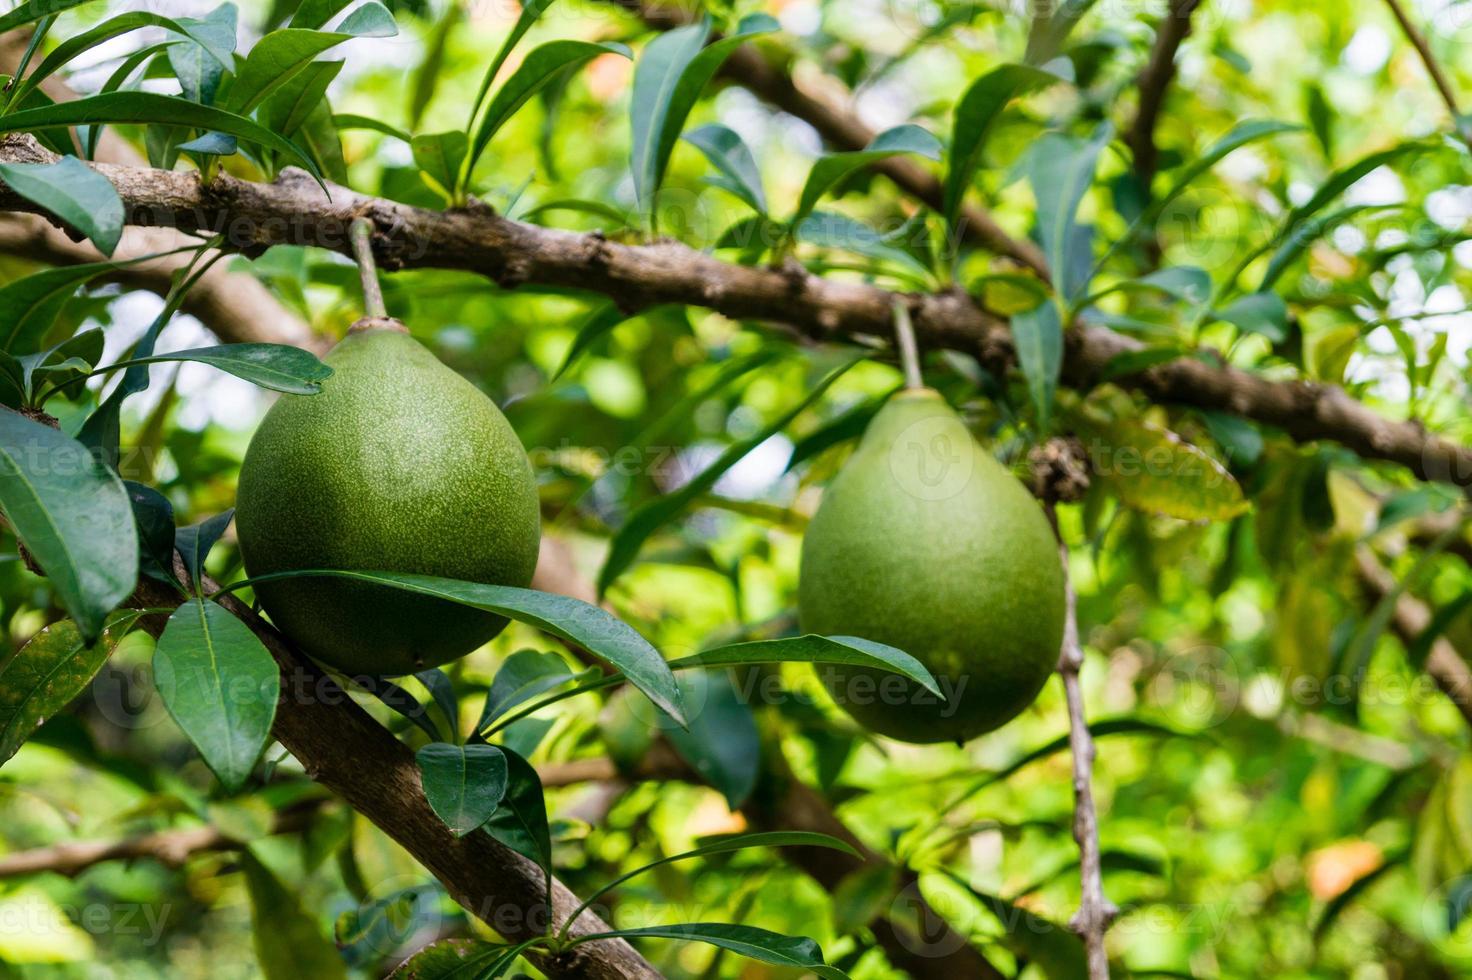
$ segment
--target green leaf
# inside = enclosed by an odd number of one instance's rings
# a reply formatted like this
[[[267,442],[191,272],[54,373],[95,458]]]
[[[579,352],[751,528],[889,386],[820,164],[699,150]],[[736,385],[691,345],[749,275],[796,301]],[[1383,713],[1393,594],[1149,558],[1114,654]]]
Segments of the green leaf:
[[[173,509],[167,498],[153,488],[136,482],[125,481],[125,487],[129,495],[140,543],[140,571],[151,578],[176,588],[178,584],[174,574],[175,528]]]
[[[1224,308],[1215,312],[1215,318],[1232,324],[1242,331],[1261,334],[1274,343],[1281,343],[1287,340],[1289,334],[1287,305],[1279,296],[1270,292],[1258,292],[1241,297]]]
[[[101,329],[89,329],[61,341],[48,350],[11,359],[19,369],[20,389],[38,398],[41,389],[49,385],[53,391],[63,387],[78,384],[89,375],[104,352],[105,338]]]
[[[721,793],[733,811],[746,802],[755,788],[760,769],[761,743],[752,709],[739,695],[726,671],[691,671],[680,675],[683,702],[701,707],[692,713],[688,730],[679,729],[668,723],[660,725],[675,750],[708,784]]]
[[[816,211],[804,219],[795,231],[795,238],[821,247],[838,248],[881,261],[903,266],[912,276],[918,276],[922,288],[930,275],[929,267],[913,254],[890,243],[888,238],[860,221],[836,212]]]
[[[297,893],[287,887],[248,847],[239,853],[252,909],[252,938],[261,975],[267,980],[297,980],[304,977],[323,980],[346,980],[347,974],[342,958],[335,947],[320,930],[314,916],[305,910]]]
[[[683,725],[686,721],[674,675],[662,657],[639,633],[599,607],[569,597],[520,588],[474,583],[411,573],[319,569],[278,572],[248,581],[315,576],[328,576],[354,579],[440,598],[492,612],[531,625],[592,652],[613,664],[659,708]]]
[[[492,968],[499,966],[509,951],[514,950],[518,953],[527,943],[511,947],[473,939],[453,938],[438,941],[422,948],[389,975],[389,980],[485,980]]]
[[[1089,263],[1079,252],[1078,240],[1082,230],[1076,220],[1078,208],[1092,183],[1099,154],[1113,136],[1113,126],[1107,121],[1097,127],[1091,139],[1082,143],[1061,137],[1045,137],[1047,145],[1037,148],[1031,159],[1030,177],[1038,207],[1037,221],[1041,240],[1048,257],[1054,284],[1060,295],[1071,300],[1087,289]]]
[[[10,105],[21,105],[29,93],[38,89],[42,81],[73,61],[85,52],[125,34],[144,28],[160,28],[190,40],[196,46],[203,49],[220,69],[231,63],[231,48],[217,44],[218,35],[213,32],[198,30],[187,21],[179,21],[146,11],[132,11],[115,16],[80,34],[72,36],[57,46],[16,89]]]
[[[61,603],[77,623],[85,640],[96,640],[107,614],[134,591],[138,575],[138,540],[128,495],[120,480],[77,441],[51,428],[9,410],[0,409],[0,509],[19,539],[46,573]]]
[[[1225,521],[1246,511],[1249,506],[1238,483],[1221,463],[1169,430],[1135,419],[1118,419],[1103,423],[1082,422],[1089,432],[1087,443],[1096,477],[1127,506],[1147,512],[1189,521]]]
[[[512,51],[534,24],[552,4],[555,0],[527,0],[522,6],[518,19],[484,74],[481,85],[471,111],[467,131],[474,128],[474,124],[496,78]]]
[[[497,91],[489,104],[477,130],[463,169],[463,175],[467,179],[490,141],[504,124],[509,121],[522,106],[563,72],[585,63],[602,54],[613,54],[630,57],[627,47],[616,43],[599,43],[576,40],[556,40],[539,46],[530,52],[512,75]]]
[[[507,757],[499,747],[484,744],[454,745],[443,743],[432,743],[421,748],[416,754],[426,797],[433,810],[459,838],[483,826],[496,810],[507,791],[508,772]]]
[[[604,939],[620,937],[625,939],[658,938],[702,942],[766,963],[804,969],[825,980],[847,980],[847,973],[825,964],[821,950],[815,941],[806,937],[790,937],[754,927],[721,923],[689,923],[631,929],[580,937],[573,945]]]
[[[52,16],[81,5],[90,0],[27,0],[0,17],[0,32],[6,32],[49,16]]]
[[[825,155],[814,164],[804,185],[797,208],[789,223],[793,227],[799,226],[812,212],[822,197],[855,171],[887,158],[908,153],[931,159],[940,159],[941,144],[932,134],[918,126],[906,124],[883,131],[876,136],[864,150]]]
[[[942,213],[954,237],[965,194],[974,179],[990,130],[1009,101],[1018,96],[1060,81],[1057,76],[1032,66],[1008,64],[992,70],[971,84],[958,102],[954,113],[953,136],[948,154]]]
[[[141,615],[137,611],[119,611],[109,618],[101,636],[92,644],[86,643],[74,622],[65,620],[52,624],[38,633],[0,665],[0,765],[11,758],[28,737],[47,720],[55,716],[86,689],[113,649]]]
[[[299,395],[312,395],[320,392],[322,382],[331,376],[333,370],[309,351],[287,345],[266,343],[240,343],[179,351],[133,359],[114,365],[128,367],[157,363],[184,361],[206,364],[269,390]]]
[[[869,423],[894,391],[879,396],[857,404],[796,441],[787,464],[787,471],[791,472],[801,463],[817,456],[835,446],[859,438],[867,428]]]
[[[122,201],[111,182],[75,157],[67,156],[52,164],[0,164],[0,177],[12,191],[41,207],[87,236],[105,256],[113,255],[122,233],[124,213]]]
[[[665,174],[671,154],[698,99],[729,54],[751,37],[780,30],[780,25],[767,14],[755,14],[744,18],[731,34],[705,46],[710,30],[710,19],[666,32],[652,40],[645,48],[635,68],[631,105],[632,163],[635,193],[641,209],[649,213]]]
[[[1074,980],[1088,975],[1086,955],[1082,941],[1064,926],[1039,916],[1026,908],[1002,898],[974,888],[961,876],[947,870],[946,875],[982,903],[1003,924],[1010,947],[1036,965],[1049,980]]]
[[[512,708],[572,680],[574,675],[562,657],[554,653],[523,649],[511,655],[502,665],[492,682],[480,720],[475,727],[477,731],[483,731],[497,718]]]
[[[671,669],[681,670],[693,667],[741,666],[782,663],[800,663],[829,664],[875,668],[903,675],[940,697],[941,691],[933,675],[922,663],[898,648],[857,637],[837,636],[830,637],[808,634],[791,638],[753,641],[716,647],[670,662]]]
[[[684,511],[694,500],[708,492],[726,471],[764,441],[783,429],[800,413],[819,398],[833,382],[858,361],[850,360],[827,374],[796,404],[772,423],[753,435],[731,445],[708,467],[679,489],[654,499],[634,512],[614,537],[609,554],[599,575],[598,588],[600,595],[633,563],[645,541],[657,530]]]
[[[546,872],[550,873],[552,862],[551,840],[542,785],[535,768],[520,755],[504,745],[500,747],[507,765],[507,787],[500,804],[483,827],[489,835],[512,850],[534,861]]]
[[[468,150],[468,141],[465,133],[458,130],[433,134],[414,136],[410,142],[414,160],[426,182],[447,201],[453,202],[459,175]]]
[[[551,200],[535,205],[519,215],[518,220],[529,221],[546,213],[554,211],[566,211],[579,212],[613,221],[617,229],[629,226],[629,216],[616,207],[601,202],[581,199],[564,199]]]
[[[296,160],[315,177],[320,178],[320,172],[314,163],[295,145],[253,121],[235,113],[195,103],[180,97],[140,91],[119,91],[10,113],[0,118],[0,133],[25,132],[85,125],[124,124],[160,124],[218,131],[280,152]]]
[[[841,935],[857,934],[890,908],[900,885],[898,869],[889,864],[875,863],[863,865],[842,879],[832,894],[832,906],[835,932]]]
[[[759,214],[765,214],[767,206],[759,168],[749,148],[736,132],[721,124],[709,124],[684,135],[684,140],[697,148],[727,181],[719,185],[730,191]]]
[[[339,130],[353,130],[357,129],[375,131],[398,139],[410,144],[412,138],[410,134],[385,122],[369,117],[353,114],[339,114],[332,115],[332,121]]]
[[[1057,0],[1059,1],[1029,5],[1033,15],[1029,28],[1025,57],[1028,64],[1041,64],[1054,58],[1062,48],[1064,42],[1077,24],[1097,0]]]
[[[292,138],[301,130],[316,109],[324,103],[328,87],[344,67],[344,61],[314,61],[276,90],[262,102],[256,114],[261,123],[284,137]]]
[[[1172,201],[1185,191],[1196,178],[1208,171],[1232,152],[1251,143],[1279,134],[1300,131],[1302,126],[1270,120],[1246,120],[1236,125],[1183,170],[1173,185],[1152,207],[1149,213],[1153,215],[1158,214]]]
[[[198,597],[180,606],[171,616],[157,643],[153,663],[155,685],[168,711],[227,790],[237,790],[249,777],[269,738],[280,692],[280,672],[276,662],[248,626],[218,604]]]
[[[435,742],[443,741],[445,736],[434,722],[423,704],[411,693],[389,680],[369,675],[353,677],[353,682],[375,696],[385,705],[411,722]]]
[[[561,365],[552,377],[553,382],[560,379],[578,358],[591,347],[593,343],[608,333],[615,327],[629,318],[615,303],[606,302],[601,304],[583,321],[570,345]],[[522,217],[531,217],[531,211]]]
[[[200,590],[206,560],[213,547],[223,535],[234,516],[234,508],[230,508],[196,525],[178,529],[174,535],[174,542],[196,591]]]
[[[298,28],[285,28],[268,33],[256,43],[237,70],[235,78],[224,98],[229,109],[241,115],[249,114],[267,97],[315,59],[320,54],[340,44],[358,37],[389,37],[397,34],[397,28],[389,11],[375,0],[371,0],[351,13],[336,31],[328,32]]]
[[[1038,431],[1043,433],[1049,432],[1053,404],[1061,372],[1063,356],[1063,328],[1057,307],[1052,301],[1046,301],[1032,310],[1014,315],[1011,321],[1013,342],[1037,417]]]
[[[1157,271],[1126,284],[1132,288],[1146,288],[1159,291],[1192,306],[1200,306],[1211,297],[1212,281],[1210,274],[1201,268],[1193,266],[1174,266]]]
[[[101,262],[44,270],[0,286],[0,324],[4,324],[0,337],[0,350],[14,354],[28,353],[38,348],[63,308],[81,286],[93,279],[117,270],[119,264]]]

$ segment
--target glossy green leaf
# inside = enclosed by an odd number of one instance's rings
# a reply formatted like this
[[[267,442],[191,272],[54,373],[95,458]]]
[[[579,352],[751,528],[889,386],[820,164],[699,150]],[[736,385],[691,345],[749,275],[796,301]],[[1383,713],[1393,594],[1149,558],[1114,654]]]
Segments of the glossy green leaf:
[[[941,143],[926,130],[911,124],[904,124],[878,133],[864,150],[826,155],[814,164],[804,185],[797,208],[789,223],[794,227],[799,226],[812,213],[818,202],[838,184],[857,170],[884,159],[898,155],[913,154],[930,159],[940,159]]]
[[[138,533],[140,549],[140,572],[155,580],[177,588],[174,570],[175,536],[176,532],[173,509],[168,499],[154,488],[131,481],[125,481]]]
[[[337,950],[318,927],[315,917],[304,908],[298,894],[283,883],[248,847],[239,853],[252,910],[252,937],[258,966],[264,980],[297,980],[308,977],[318,980],[346,980],[347,971]]]
[[[910,276],[917,277],[922,288],[927,284],[931,270],[915,255],[891,243],[888,238],[862,222],[837,212],[816,211],[805,218],[795,230],[795,236],[798,240],[822,247],[842,249],[902,267]]]
[[[635,68],[631,106],[632,160],[635,194],[642,210],[649,212],[665,174],[671,154],[698,99],[724,61],[736,47],[752,37],[781,29],[777,22],[767,14],[754,14],[744,19],[731,34],[705,46],[710,30],[709,20],[670,30],[652,40],[645,48]]]
[[[314,61],[276,90],[262,102],[256,114],[259,122],[288,139],[295,137],[318,107],[325,103],[327,89],[343,68],[344,61]]]
[[[1046,301],[1032,310],[1014,315],[1011,321],[1013,341],[1020,367],[1025,378],[1040,432],[1047,433],[1050,427],[1053,404],[1061,372],[1063,356],[1063,327],[1057,307],[1052,301]]]
[[[661,725],[667,738],[676,751],[705,782],[721,793],[733,811],[747,801],[756,786],[761,760],[761,743],[752,709],[735,688],[727,672],[696,670],[680,674],[681,693],[686,704],[700,706],[698,711],[692,711],[688,729],[680,729],[669,723]]]
[[[120,480],[77,441],[52,428],[9,410],[0,409],[0,509],[14,532],[47,575],[59,599],[89,643],[99,635],[106,615],[134,591],[138,575],[138,540],[128,495]]]
[[[596,307],[584,320],[575,334],[561,365],[553,376],[552,381],[559,380],[578,358],[584,353],[600,338],[607,335],[612,329],[629,318],[615,303],[605,302]]]
[[[1136,288],[1145,288],[1159,291],[1192,306],[1198,306],[1210,299],[1212,287],[1212,278],[1206,270],[1193,266],[1173,266],[1156,271],[1133,281],[1130,285]]]
[[[68,156],[49,164],[0,163],[0,177],[10,189],[85,234],[104,255],[112,256],[123,231],[124,213],[122,200],[109,180],[75,157]]]
[[[229,508],[198,524],[178,529],[174,534],[175,547],[196,590],[200,590],[205,563],[208,555],[227,529],[234,516],[234,508]]]
[[[410,141],[414,160],[426,182],[447,201],[453,201],[458,178],[468,150],[467,136],[459,130],[415,136]]]
[[[1171,187],[1151,208],[1151,214],[1157,214],[1186,190],[1193,181],[1236,150],[1252,143],[1272,136],[1301,130],[1302,126],[1270,120],[1247,120],[1239,123],[1208,148],[1202,156],[1193,160],[1182,171]]]
[[[240,139],[278,151],[294,159],[315,176],[321,177],[318,168],[298,147],[252,120],[232,112],[195,103],[180,97],[140,91],[122,91],[102,94],[42,107],[12,112],[0,118],[0,133],[27,132],[83,125],[156,124],[184,126],[227,133]]]
[[[500,804],[483,827],[489,835],[512,850],[534,861],[545,871],[550,873],[552,862],[551,839],[542,784],[534,767],[518,753],[503,745],[500,749],[507,763],[507,781],[506,790]]]
[[[153,661],[154,683],[169,713],[227,789],[238,789],[249,777],[269,738],[280,692],[280,671],[274,659],[246,624],[215,602],[195,597],[174,611],[157,643]]]
[[[286,28],[271,32],[258,41],[238,68],[234,80],[225,96],[228,109],[242,115],[249,114],[268,96],[321,54],[333,47],[358,37],[389,37],[397,34],[397,28],[389,11],[374,0],[356,9],[335,31],[329,32],[296,28]]]
[[[37,349],[66,304],[83,284],[117,269],[116,264],[100,262],[44,270],[0,286],[0,321],[4,326],[0,333],[0,350],[13,354],[25,354]]]
[[[129,366],[182,361],[201,363],[218,369],[269,390],[299,395],[311,395],[320,392],[322,382],[331,376],[333,370],[309,351],[287,345],[266,343],[240,343],[179,351],[128,360],[119,364]]]
[[[138,619],[139,613],[130,610],[113,613],[97,642],[88,645],[73,621],[65,620],[52,624],[38,633],[0,665],[0,765],[9,760],[32,733],[85,691],[116,645]]]
[[[464,166],[464,172],[467,177],[496,133],[508,122],[523,105],[561,74],[604,54],[613,54],[629,57],[628,48],[618,43],[599,43],[576,40],[557,40],[541,45],[529,52],[513,74],[497,90],[490,102],[477,130]]]
[[[410,134],[385,122],[373,118],[355,114],[335,113],[331,118],[339,130],[368,130],[378,132],[409,143],[413,138]]]
[[[1249,506],[1238,483],[1220,462],[1170,431],[1136,419],[1118,419],[1108,423],[1088,426],[1090,437],[1087,441],[1096,477],[1126,505],[1150,513],[1191,521],[1225,521],[1246,511]]]
[[[439,598],[493,612],[536,627],[590,651],[610,662],[658,707],[682,724],[685,717],[674,675],[660,654],[637,632],[601,608],[569,597],[520,588],[466,582],[417,574],[325,569],[282,572],[260,577],[254,581],[311,576],[330,576],[359,580]]]
[[[621,937],[626,939],[657,938],[706,943],[764,963],[803,969],[824,980],[847,980],[847,974],[825,963],[821,949],[814,940],[804,937],[791,937],[750,926],[720,923],[688,923],[665,926],[654,926],[579,937],[575,945],[606,938]]]
[[[727,126],[714,123],[696,129],[684,135],[683,139],[701,151],[706,158],[728,182],[719,185],[730,191],[759,214],[766,214],[767,205],[760,170],[749,148],[738,134]]]
[[[86,378],[103,355],[105,344],[104,332],[99,329],[89,329],[58,342],[47,350],[13,359],[20,368],[21,389],[35,396],[48,385],[53,389],[76,385]],[[78,389],[72,388],[73,395],[80,394]]]
[[[411,722],[435,742],[444,741],[445,735],[430,716],[425,706],[412,694],[390,680],[369,675],[360,675],[352,678],[354,683],[372,694],[388,707]]]
[[[232,49],[218,44],[218,35],[209,31],[197,31],[191,23],[140,10],[127,12],[111,18],[82,33],[70,37],[55,47],[16,90],[13,105],[19,105],[29,92],[37,89],[42,81],[90,50],[123,35],[139,29],[160,28],[187,39],[208,54],[209,58],[222,68],[230,63]]]
[[[782,663],[811,663],[864,667],[890,671],[907,677],[940,697],[941,691],[934,677],[926,667],[912,656],[897,648],[858,637],[807,635],[781,639],[751,641],[712,648],[671,662],[671,669],[680,670],[692,667],[741,666]]]
[[[416,754],[425,794],[432,809],[458,837],[476,830],[488,821],[506,794],[508,775],[507,757],[499,747],[483,744],[455,745],[443,743],[432,743],[421,748]]]
[[[443,669],[436,668],[427,669],[411,675],[430,693],[431,698],[445,719],[452,732],[457,732],[459,725],[459,705],[453,682]]]
[[[1215,313],[1216,318],[1232,324],[1245,332],[1261,334],[1275,343],[1281,343],[1289,339],[1288,308],[1280,296],[1270,292],[1258,292],[1241,297]]]
[[[91,0],[26,0],[0,17],[0,32],[7,32],[46,17],[55,15],[86,3]]]
[[[521,650],[508,657],[493,679],[480,720],[475,728],[481,732],[499,717],[512,708],[572,680],[574,675],[563,658],[554,653],[531,650]]]
[[[953,137],[948,153],[942,212],[954,235],[964,197],[976,174],[991,129],[1007,104],[1015,97],[1059,81],[1057,76],[1032,66],[1009,64],[995,68],[972,83],[959,100],[953,115]]]
[[[757,446],[781,430],[824,393],[832,383],[857,362],[849,361],[830,372],[817,382],[799,402],[762,430],[729,446],[712,464],[679,489],[659,497],[642,506],[633,513],[614,537],[609,554],[599,575],[598,586],[601,595],[635,561],[645,541],[659,529],[679,515],[699,497],[708,492],[725,472]]]
[[[389,980],[481,980],[489,975],[490,970],[498,966],[513,947],[467,938],[452,938],[438,941],[424,947],[404,962],[389,975]]]
[[[527,0],[521,7],[518,18],[483,76],[477,96],[473,104],[466,131],[474,128],[475,122],[496,78],[515,47],[535,23],[552,4],[555,0]]]
[[[1079,238],[1083,231],[1077,222],[1077,211],[1092,183],[1099,154],[1113,136],[1113,126],[1107,122],[1099,124],[1090,140],[1081,142],[1061,137],[1044,137],[1048,145],[1035,148],[1030,174],[1038,211],[1037,220],[1040,238],[1048,258],[1055,288],[1066,298],[1073,298],[1087,289],[1090,261],[1080,253]]]

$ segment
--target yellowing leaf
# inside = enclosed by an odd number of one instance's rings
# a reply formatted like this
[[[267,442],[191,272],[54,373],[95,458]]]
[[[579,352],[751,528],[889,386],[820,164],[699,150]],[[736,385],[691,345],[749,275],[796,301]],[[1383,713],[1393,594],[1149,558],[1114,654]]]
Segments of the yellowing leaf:
[[[1086,422],[1086,443],[1098,480],[1123,503],[1141,511],[1191,521],[1224,521],[1244,512],[1249,507],[1235,478],[1214,458],[1167,429],[1133,419],[1117,419],[1108,422]]]
[[[0,899],[0,963],[53,963],[76,962],[91,959],[94,954],[94,946],[90,935],[71,922],[60,907],[46,894],[37,889],[26,887]]]

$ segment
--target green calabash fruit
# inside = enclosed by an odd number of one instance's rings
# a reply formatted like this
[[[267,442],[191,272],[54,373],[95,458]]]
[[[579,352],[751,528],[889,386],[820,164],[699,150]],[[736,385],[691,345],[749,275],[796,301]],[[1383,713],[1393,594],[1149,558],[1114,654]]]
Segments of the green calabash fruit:
[[[821,669],[820,676],[837,703],[867,729],[908,742],[964,741],[1003,725],[1032,703],[1056,665],[1065,622],[1064,584],[1054,535],[1041,509],[1020,483],[973,439],[962,421],[936,391],[918,388],[897,394],[876,414],[857,449],[828,488],[803,541],[799,601],[802,630],[827,635],[853,635],[895,646],[915,656],[934,674],[949,700],[944,702],[898,675],[863,668]]]
[[[376,328],[348,336],[323,359],[334,369],[318,395],[282,397],[268,412],[250,444],[239,478],[236,525],[248,575],[315,568],[419,573],[476,582],[524,587],[529,584],[537,559],[541,531],[534,473],[519,439],[494,403],[403,331]],[[443,600],[338,577],[299,577],[260,583],[254,591],[273,623],[308,654],[349,674],[402,675],[446,663],[478,647],[505,628],[505,618]]]

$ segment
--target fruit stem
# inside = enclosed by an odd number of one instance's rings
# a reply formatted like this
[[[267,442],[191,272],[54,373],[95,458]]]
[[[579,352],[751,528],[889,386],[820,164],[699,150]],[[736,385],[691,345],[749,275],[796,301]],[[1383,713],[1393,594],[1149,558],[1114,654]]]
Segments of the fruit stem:
[[[924,387],[920,367],[918,350],[909,309],[903,298],[897,298],[893,306],[894,325],[899,355],[907,389],[916,390]]]
[[[357,217],[350,222],[349,231],[352,248],[359,270],[364,302],[364,310],[367,318],[387,318],[387,313],[372,247],[373,222],[364,217]]]

